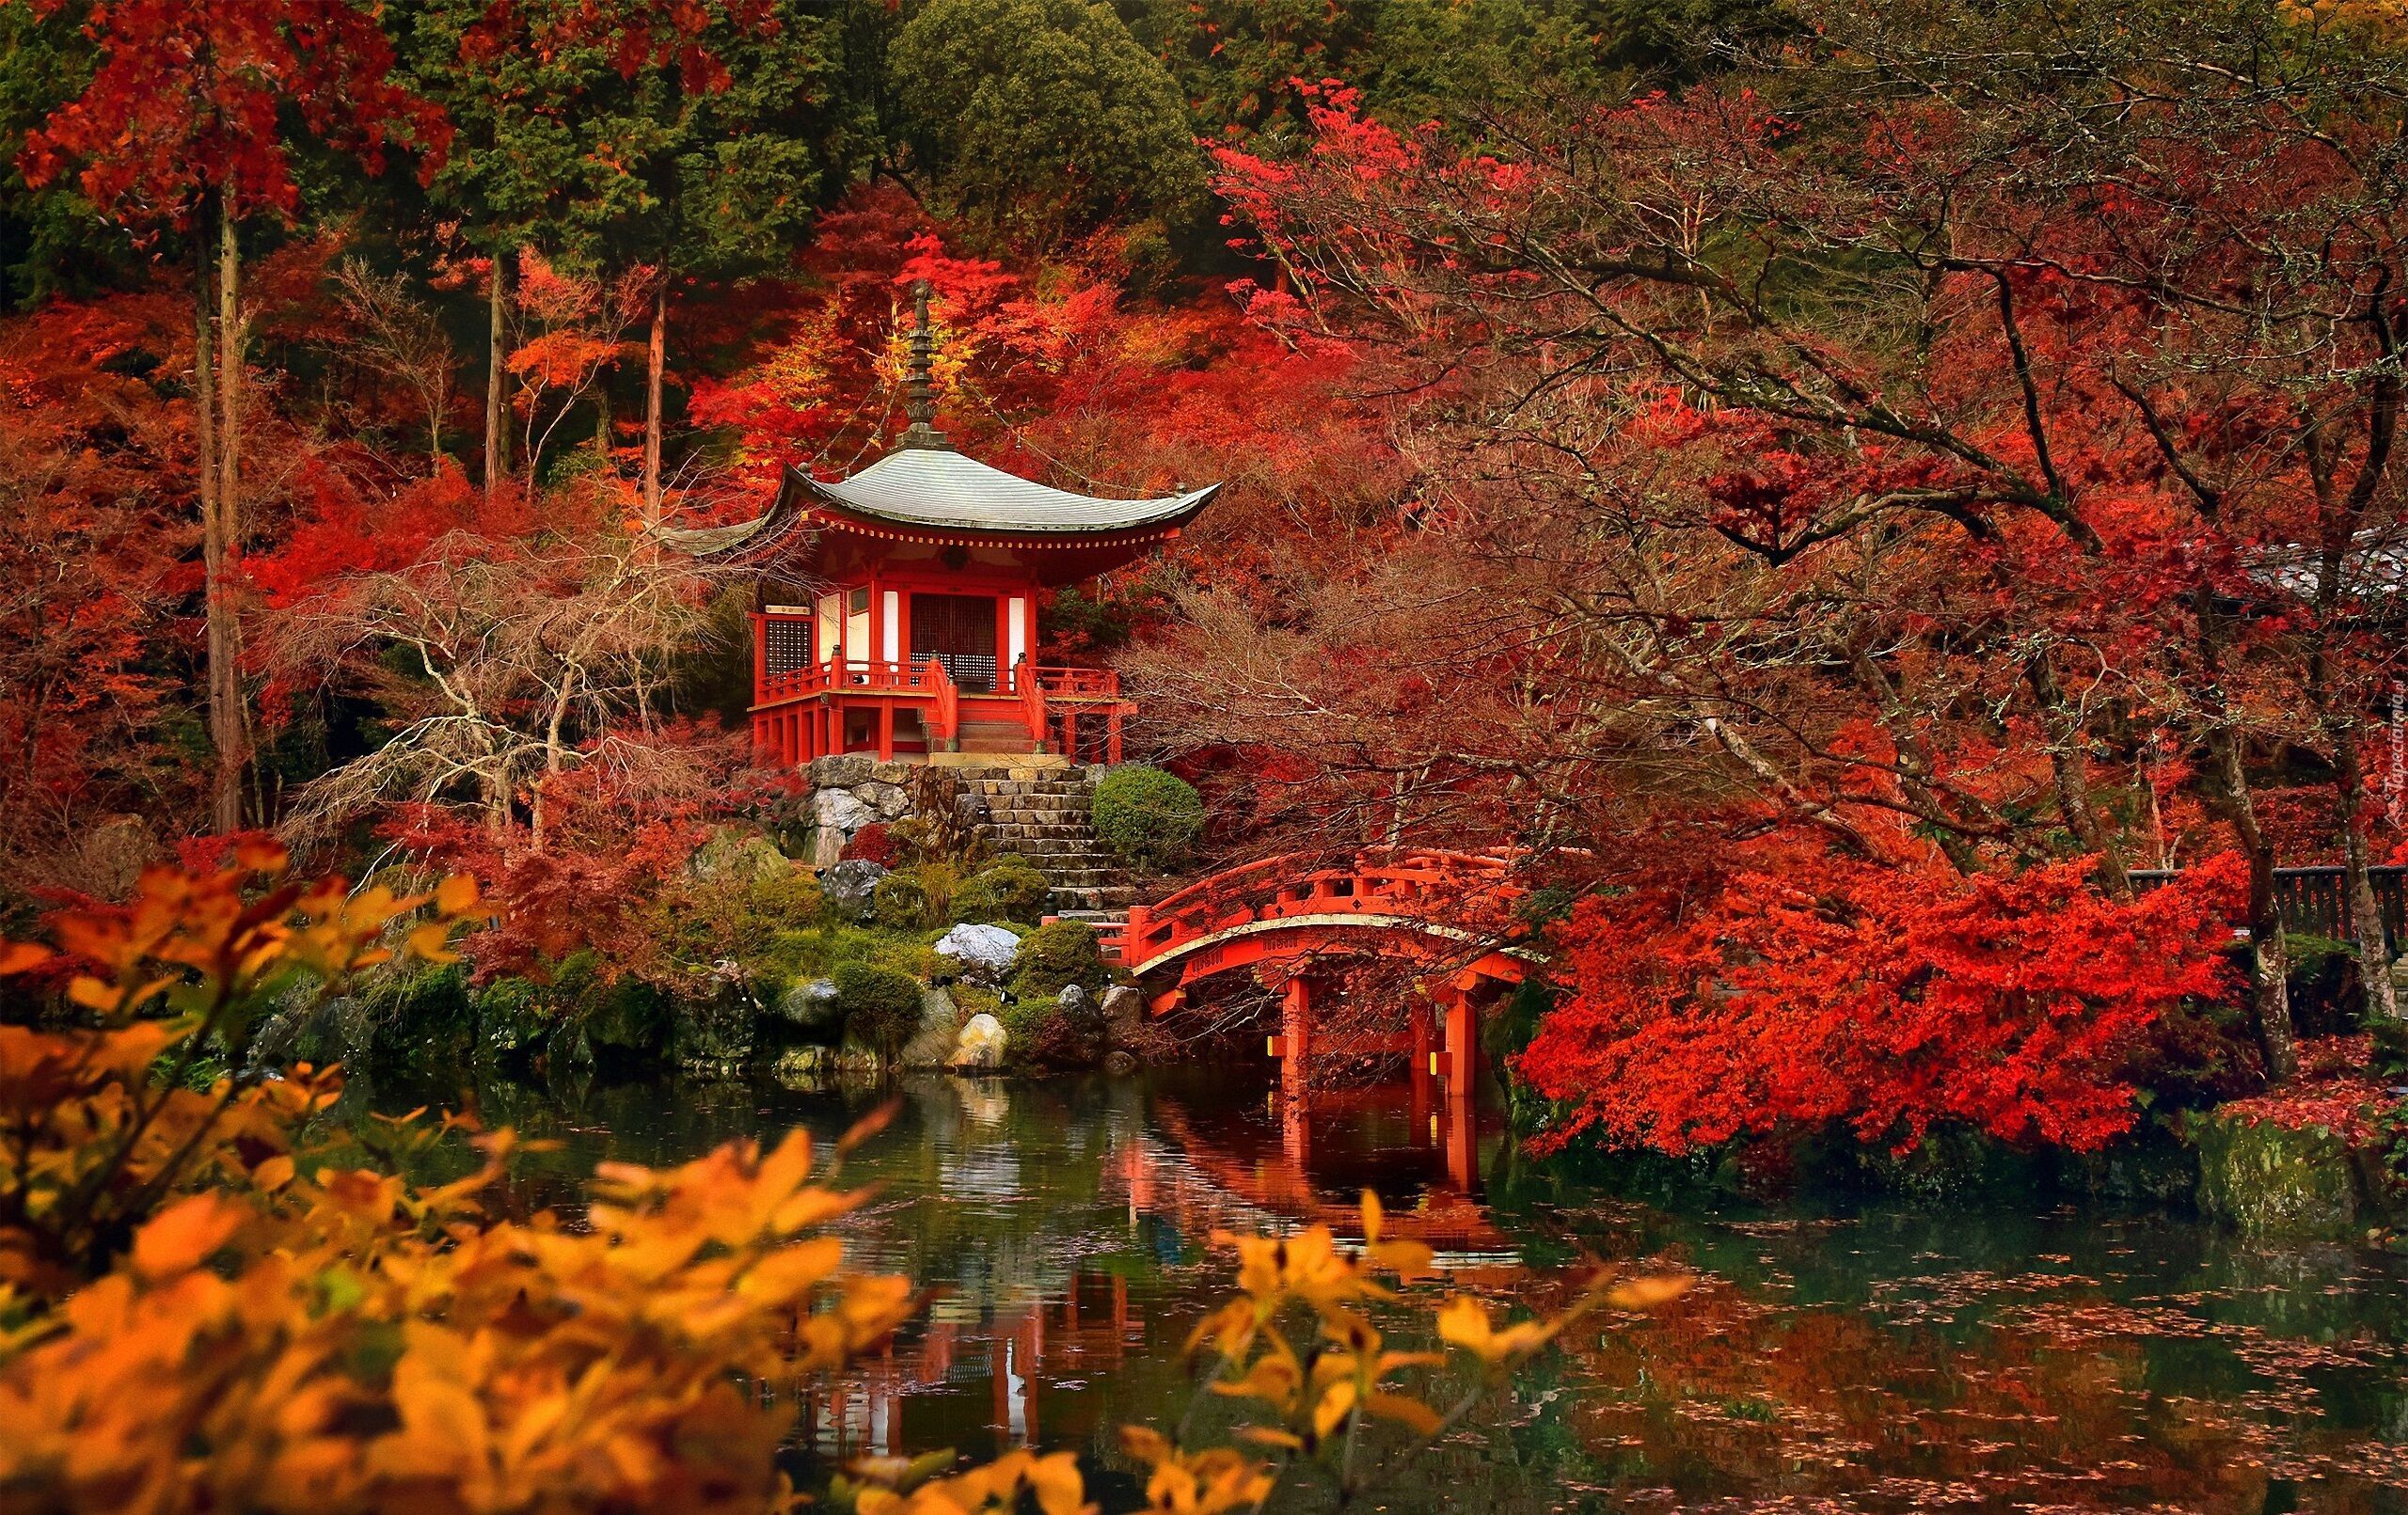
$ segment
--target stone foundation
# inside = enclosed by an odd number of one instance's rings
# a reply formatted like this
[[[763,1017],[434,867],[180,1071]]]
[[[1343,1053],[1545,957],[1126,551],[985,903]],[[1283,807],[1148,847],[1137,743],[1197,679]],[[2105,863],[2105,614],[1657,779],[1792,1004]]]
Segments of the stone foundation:
[[[1095,771],[1052,760],[1000,757],[978,765],[955,758],[943,765],[958,778],[963,816],[994,855],[1020,854],[1049,878],[1059,909],[1088,912],[1126,907],[1135,892],[1094,839],[1090,814]],[[806,770],[804,857],[815,870],[825,870],[840,860],[848,843],[867,825],[893,825],[912,815],[911,781],[919,765],[879,761],[863,753],[817,758]]]

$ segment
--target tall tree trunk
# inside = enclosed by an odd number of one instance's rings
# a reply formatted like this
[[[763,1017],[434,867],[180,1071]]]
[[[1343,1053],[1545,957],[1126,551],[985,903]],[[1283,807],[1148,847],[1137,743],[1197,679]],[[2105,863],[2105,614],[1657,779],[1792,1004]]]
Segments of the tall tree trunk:
[[[231,642],[225,517],[220,508],[215,371],[217,336],[205,213],[196,215],[194,228],[195,412],[196,466],[202,529],[209,732],[215,763],[212,823],[220,833],[241,829],[240,730],[228,693],[227,670],[235,658]]]
[[[2084,850],[2095,857],[2097,881],[2115,899],[2129,899],[2132,893],[2128,868],[2114,835],[2100,818],[2088,785],[2086,750],[2087,734],[2077,712],[2071,708],[2045,651],[2031,657],[2025,671],[2049,743],[2052,780],[2061,817]]]
[[[657,284],[648,343],[646,402],[642,494],[644,518],[647,525],[658,525],[661,513],[662,396],[667,319],[667,276],[664,268]]]
[[[489,280],[488,372],[485,400],[484,487],[488,497],[498,493],[509,470],[510,440],[506,425],[504,345],[505,341],[506,259],[497,254],[492,260]]]
[[[2288,1081],[2297,1069],[2296,1041],[2288,996],[2288,948],[2274,887],[2275,850],[2258,824],[2244,771],[2239,734],[2228,723],[2219,722],[2208,736],[2216,791],[2227,822],[2231,825],[2249,869],[2246,925],[2250,939],[2252,1002],[2270,1080]]]
[[[2400,1017],[2399,996],[2392,976],[2392,949],[2369,873],[2370,850],[2365,813],[2367,800],[2360,726],[2353,715],[2336,734],[2336,781],[2342,821],[2345,877],[2351,924],[2368,1018],[2389,1021]]]
[[[217,807],[221,817],[230,813],[238,829],[241,824],[243,775],[251,756],[250,724],[241,669],[243,650],[239,598],[242,551],[242,520],[240,481],[240,423],[246,336],[240,312],[240,256],[232,201],[221,198],[219,208],[218,305],[218,509],[222,526],[222,550],[225,572],[224,635],[229,653],[222,673],[232,741],[218,751]]]

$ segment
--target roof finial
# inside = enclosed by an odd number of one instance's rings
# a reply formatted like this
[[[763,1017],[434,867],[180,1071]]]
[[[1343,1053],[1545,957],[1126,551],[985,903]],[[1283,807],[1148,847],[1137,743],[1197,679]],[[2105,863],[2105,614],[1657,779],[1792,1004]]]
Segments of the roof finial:
[[[909,362],[906,387],[906,411],[910,423],[898,443],[903,449],[945,450],[949,447],[944,434],[934,428],[935,403],[931,371],[934,340],[929,323],[929,284],[923,278],[913,283],[914,325],[909,340]]]

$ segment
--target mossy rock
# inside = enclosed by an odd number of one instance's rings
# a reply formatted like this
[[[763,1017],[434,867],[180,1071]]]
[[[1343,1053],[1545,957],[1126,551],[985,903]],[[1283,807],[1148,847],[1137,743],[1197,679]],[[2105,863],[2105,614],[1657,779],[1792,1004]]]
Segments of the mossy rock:
[[[709,998],[680,1001],[672,1015],[671,1052],[674,1061],[688,1071],[700,1074],[728,1076],[740,1071],[754,1056],[756,1026],[753,1006],[730,987]]]
[[[845,1018],[845,1041],[872,1050],[889,1065],[918,1028],[922,1007],[922,984],[908,974],[865,963],[850,962],[839,965],[832,975]]]
[[[1073,984],[1097,991],[1110,979],[1093,926],[1083,921],[1054,920],[1022,939],[1011,986],[1016,998],[1024,1001],[1055,999],[1063,988]]]
[[[522,978],[499,978],[480,987],[473,998],[478,1034],[476,1052],[481,1061],[513,1066],[522,1065],[542,1051],[558,1023],[540,986]]]
[[[954,895],[950,915],[958,923],[1034,924],[1040,919],[1051,899],[1052,888],[1045,876],[1016,855],[1008,855],[973,876]]]
[[[2289,1128],[2210,1111],[2190,1116],[2184,1130],[2199,1156],[2198,1203],[2202,1213],[2247,1235],[2334,1239],[2353,1236],[2364,1230],[2366,1207],[2355,1159],[2342,1137],[2325,1128]]]

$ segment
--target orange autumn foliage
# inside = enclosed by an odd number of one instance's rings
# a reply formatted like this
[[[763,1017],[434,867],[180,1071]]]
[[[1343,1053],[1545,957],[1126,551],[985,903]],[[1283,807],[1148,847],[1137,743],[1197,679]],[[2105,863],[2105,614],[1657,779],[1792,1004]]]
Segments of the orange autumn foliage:
[[[333,1070],[245,1071],[192,1088],[204,1053],[246,1069],[250,1029],[265,1007],[404,955],[449,961],[452,931],[486,914],[466,878],[417,894],[287,879],[281,847],[249,840],[215,873],[152,868],[128,906],[61,912],[52,923],[56,947],[0,943],[0,977],[47,986],[73,1008],[40,1025],[0,1028],[0,1508],[171,1511],[778,1510],[800,1502],[778,1459],[803,1383],[839,1373],[909,1318],[916,1296],[907,1278],[849,1270],[833,1226],[863,1197],[832,1188],[800,1128],[769,1147],[735,1142],[674,1169],[603,1164],[583,1223],[499,1215],[489,1199],[517,1144],[508,1130],[471,1135],[485,1160],[466,1177],[426,1188],[356,1160],[360,1145],[421,1151],[468,1121],[371,1118],[365,1132],[320,1120],[341,1092]],[[1442,1414],[1398,1376],[1448,1365],[1444,1353],[1386,1351],[1367,1309],[1431,1262],[1426,1246],[1382,1239],[1378,1203],[1365,1194],[1363,1249],[1347,1252],[1320,1225],[1288,1239],[1216,1237],[1240,1252],[1239,1297],[1198,1327],[1190,1349],[1212,1349],[1211,1392],[1269,1406],[1276,1419],[1239,1433],[1272,1459],[1130,1428],[1125,1450],[1148,1468],[1148,1508],[1203,1515],[1253,1507],[1318,1464],[1350,1498],[1413,1457],[1588,1308],[1661,1303],[1685,1286],[1655,1279],[1593,1290],[1567,1316],[1493,1328],[1484,1305],[1456,1297],[1431,1317],[1434,1333],[1471,1371],[1471,1391]],[[1019,1451],[958,1473],[951,1453],[859,1461],[829,1491],[863,1515],[1019,1509],[1078,1515],[1093,1510],[1072,1454]],[[1353,1450],[1373,1421],[1402,1427],[1417,1440],[1373,1468]],[[1283,1318],[1300,1314],[1315,1339],[1300,1352]]]

